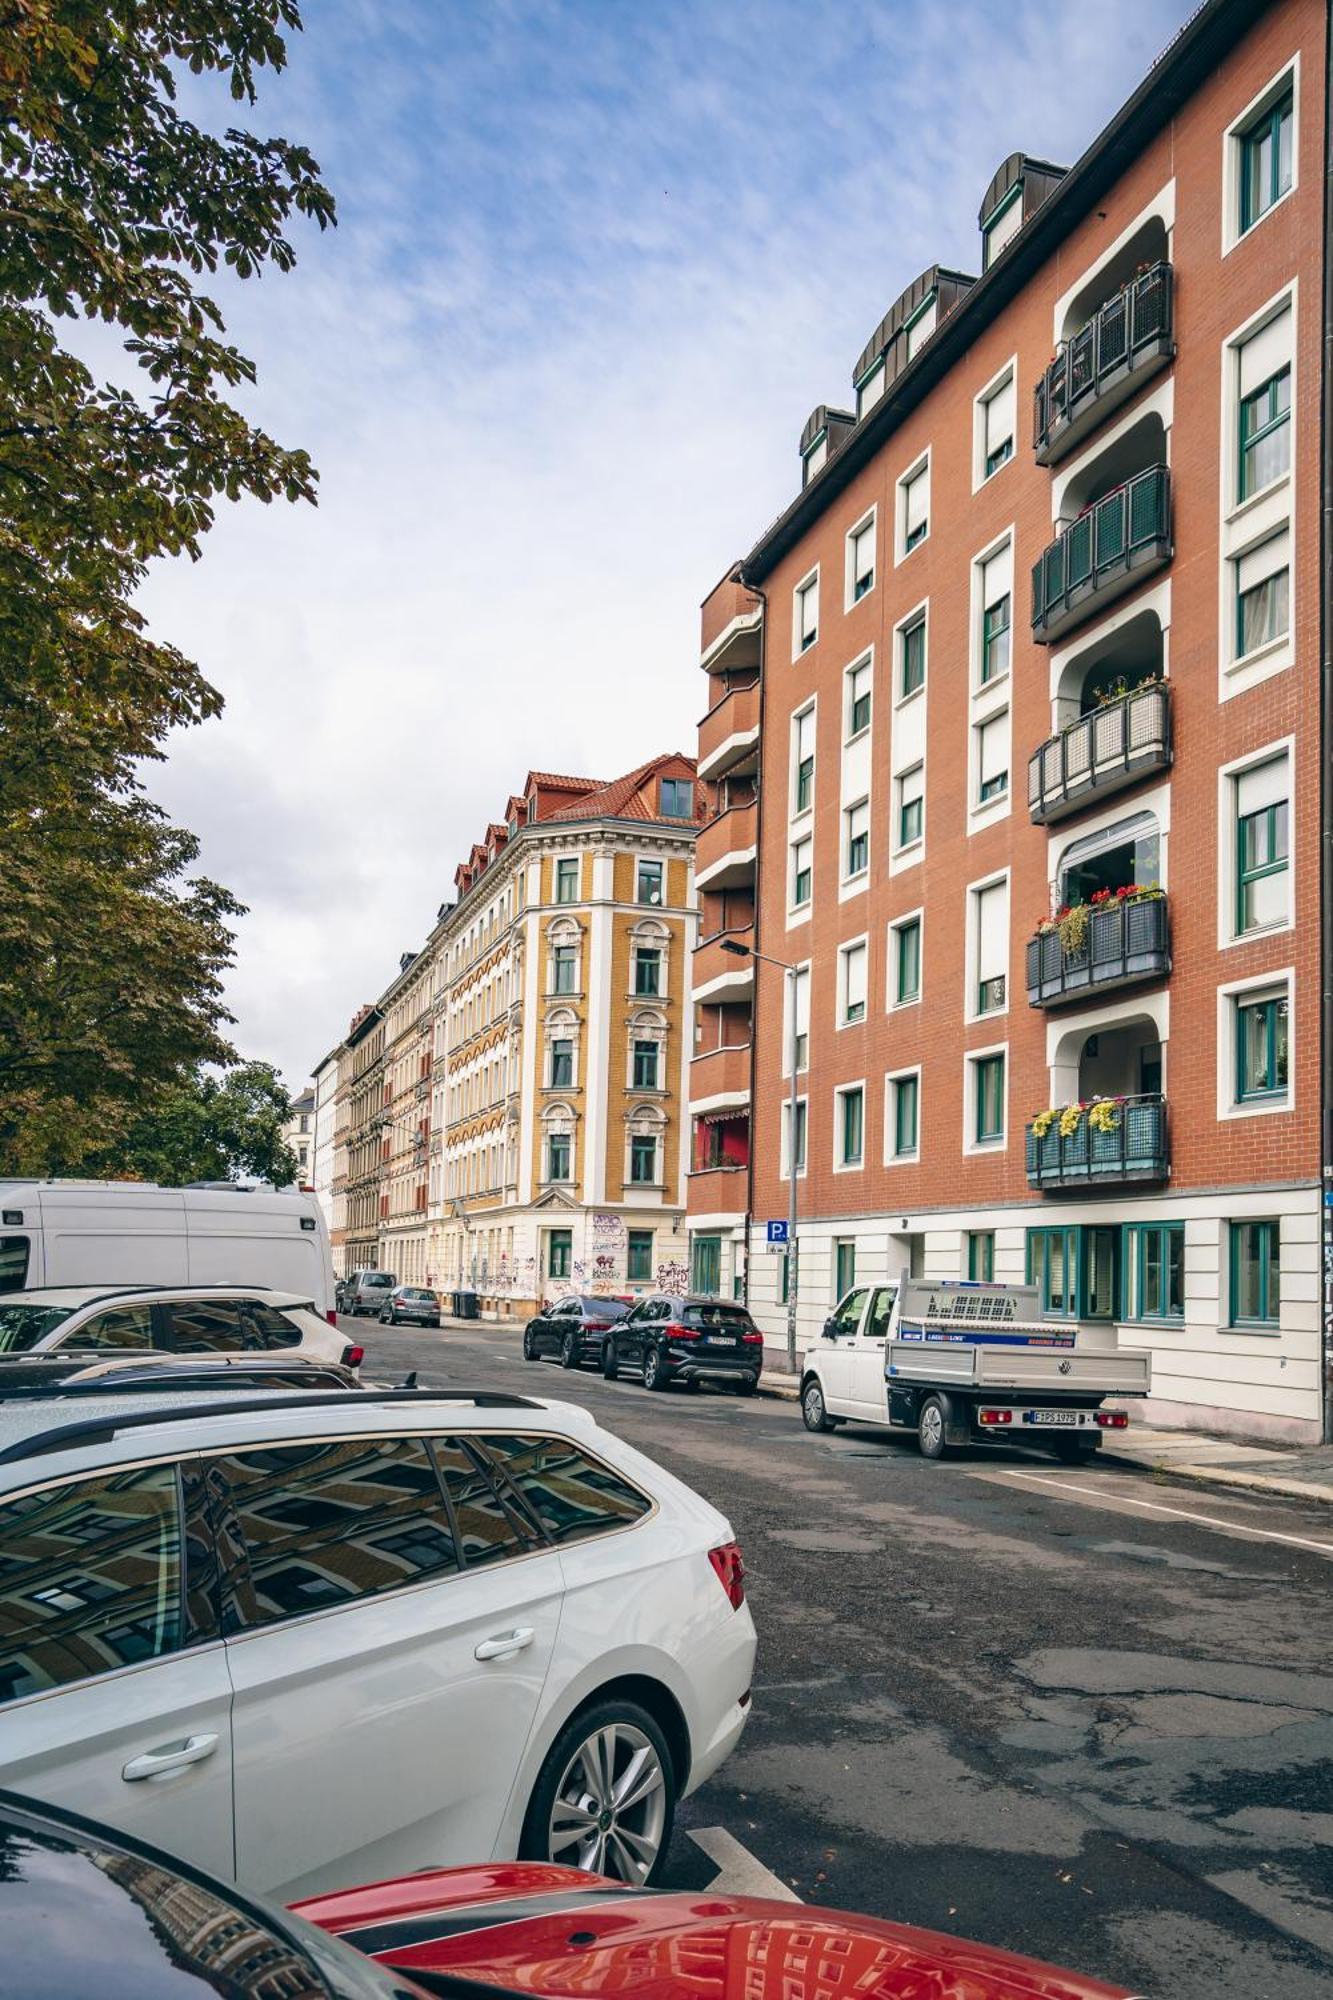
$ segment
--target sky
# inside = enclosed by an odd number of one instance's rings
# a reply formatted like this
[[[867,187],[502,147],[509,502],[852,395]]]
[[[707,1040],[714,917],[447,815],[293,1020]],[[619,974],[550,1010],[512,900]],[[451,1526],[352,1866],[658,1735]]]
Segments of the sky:
[[[842,0],[824,9],[795,0],[310,0],[284,74],[265,77],[253,123],[310,145],[339,204],[336,232],[294,224],[297,271],[215,289],[234,340],[260,368],[243,408],[285,443],[307,447],[321,473],[319,508],[222,504],[202,559],[156,565],[141,598],[155,634],[192,655],[227,699],[221,719],[174,737],[147,787],[203,843],[202,868],[247,904],[227,993],[240,1053],[276,1063],[294,1091],[427,933],[463,856],[533,767],[611,778],[665,749],[693,751],[706,693],[699,670],[699,602],[797,490],[799,429],[817,403],[849,404],[852,362],[893,299],[928,264],[979,269],[978,203],[994,169],[1011,150],[1072,164],[1191,11],[1184,0],[1120,0],[1114,25],[1071,0]],[[189,86],[201,119],[231,114],[216,84]]]

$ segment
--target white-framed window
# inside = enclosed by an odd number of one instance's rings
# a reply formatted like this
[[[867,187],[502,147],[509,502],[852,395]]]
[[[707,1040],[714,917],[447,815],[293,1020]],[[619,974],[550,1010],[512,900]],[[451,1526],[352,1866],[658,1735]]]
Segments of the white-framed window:
[[[871,722],[873,673],[873,658],[867,655],[848,669],[845,675],[845,741],[850,742],[868,730]]]
[[[845,942],[838,950],[838,1027],[864,1022],[866,1016],[868,981],[868,940],[863,937]]]
[[[860,1170],[864,1165],[866,1148],[865,1119],[865,1090],[863,1081],[841,1085],[834,1091],[834,1169],[839,1172]]]
[[[922,693],[926,686],[928,665],[928,600],[910,611],[897,625],[894,632],[895,704],[899,705]]]
[[[793,619],[793,657],[799,657],[817,641],[819,624],[819,571],[817,567],[797,585],[794,592]]]
[[[917,1160],[920,1155],[921,1070],[920,1065],[887,1074],[885,1080],[885,1161],[888,1165]]]
[[[983,230],[983,268],[988,270],[1002,251],[1021,228],[1023,215],[1023,184],[1020,179],[1008,193],[988,218]]]
[[[886,384],[886,357],[881,353],[856,385],[858,419],[866,415],[882,397]]]
[[[929,449],[897,482],[896,529],[896,560],[900,562],[928,538],[930,521],[930,453]]]
[[[1013,617],[1013,538],[1007,535],[1001,543],[974,561],[972,577],[973,629],[972,643],[973,661],[972,686],[978,690],[995,685],[1010,672]]]
[[[969,1052],[964,1059],[964,1117],[963,1150],[968,1153],[1002,1151],[1007,1145],[1008,1117],[1008,1046],[1003,1043]]]
[[[665,864],[660,860],[639,857],[636,864],[636,889],[635,900],[640,905],[660,908],[664,902]]]
[[[936,329],[938,322],[938,294],[932,292],[907,325],[905,331],[905,351],[907,361],[912,360]]]
[[[1011,730],[1009,709],[1004,707],[988,715],[974,724],[975,752],[975,809],[980,810],[997,807],[1008,799]]]
[[[803,455],[803,485],[808,483],[822,468],[828,458],[828,434],[826,428],[821,430]]]
[[[797,1179],[804,1178],[807,1170],[808,1146],[808,1098],[798,1097],[795,1107],[795,1154]],[[786,1180],[790,1178],[792,1149],[792,1107],[789,1099],[784,1099],[782,1115],[779,1179]]]
[[[1219,621],[1219,696],[1225,701],[1291,666],[1294,660],[1292,587],[1296,489],[1291,474],[1295,448],[1297,284],[1295,278],[1226,339],[1222,353],[1222,432]]]
[[[1292,758],[1295,743],[1290,738],[1219,770],[1219,943],[1225,946],[1270,932],[1291,929],[1294,923],[1294,856],[1291,836],[1293,813]]]
[[[873,590],[876,577],[877,510],[873,509],[848,533],[846,540],[846,602],[848,607],[859,601]]]
[[[848,880],[866,874],[869,864],[870,809],[868,800],[862,799],[845,808],[843,815],[844,840],[843,859],[843,879]]]
[[[1234,414],[1227,428],[1231,439],[1232,503],[1237,506],[1247,503],[1290,475],[1293,444],[1293,418],[1291,400],[1295,318],[1292,297],[1288,291],[1268,315],[1231,343],[1230,353],[1234,374]]]
[[[918,909],[893,920],[888,927],[888,967],[887,1006],[889,1010],[920,1003],[923,981],[924,910]]]
[[[1299,175],[1299,59],[1296,55],[1255,95],[1228,128],[1224,136],[1222,226],[1224,255],[1234,248],[1297,188]]]
[[[812,898],[813,878],[813,839],[809,835],[791,842],[790,857],[791,868],[789,888],[789,905],[792,911],[808,910]]]
[[[974,403],[973,486],[974,492],[1012,459],[1016,450],[1017,421],[1016,360],[1012,358],[980,393]]]
[[[580,877],[580,864],[577,857],[558,857],[554,863],[554,899],[557,904],[570,904],[579,901]]]
[[[792,770],[791,775],[791,813],[794,818],[810,810],[814,799],[816,736],[816,706],[813,701],[793,716],[791,735]]]
[[[1277,647],[1289,638],[1291,629],[1291,535],[1284,527],[1231,560],[1233,617],[1233,662],[1240,665]]]
[[[969,886],[967,915],[965,1019],[978,1019],[1008,1011],[1009,923],[1009,879],[1007,874],[987,882]]]
[[[924,843],[925,819],[925,780],[923,763],[916,763],[896,776],[894,782],[893,852],[900,854],[921,847]]]
[[[1218,1118],[1223,1121],[1288,1112],[1294,1107],[1295,1054],[1294,970],[1289,967],[1277,973],[1266,973],[1217,988]]]
[[[794,981],[796,1016],[796,1066],[799,1074],[809,1067],[809,1034],[811,978],[810,965],[806,963],[796,968]],[[782,1060],[782,1075],[789,1080],[791,1073],[791,1013],[793,980],[784,979]]]

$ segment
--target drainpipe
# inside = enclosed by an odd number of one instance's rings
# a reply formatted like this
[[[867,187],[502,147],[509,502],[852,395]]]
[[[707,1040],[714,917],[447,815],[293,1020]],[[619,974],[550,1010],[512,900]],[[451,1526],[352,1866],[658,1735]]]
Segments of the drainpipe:
[[[756,852],[753,906],[753,947],[756,952],[761,947],[759,886],[763,851],[763,824],[765,791],[763,782],[769,607],[767,591],[757,585],[746,584],[758,598],[762,608],[760,632],[758,761],[755,780],[756,800]],[[744,1231],[745,1245],[744,1303],[750,1304],[750,1253],[753,1222],[754,1146],[754,1125],[756,1102],[757,987],[759,975],[757,959],[751,959],[755,969],[752,1005],[750,1070],[750,1110]],[[790,1284],[795,1247],[793,1243],[788,1250],[788,1275]]]
[[[1321,1081],[1321,1310],[1323,1381],[1323,1442],[1333,1442],[1333,1206],[1333,1075],[1333,889],[1333,705],[1333,461],[1333,259],[1330,253],[1330,231],[1333,227],[1333,0],[1326,10],[1324,117],[1325,121],[1323,310],[1321,327],[1320,492],[1320,876],[1321,955],[1320,1069]]]

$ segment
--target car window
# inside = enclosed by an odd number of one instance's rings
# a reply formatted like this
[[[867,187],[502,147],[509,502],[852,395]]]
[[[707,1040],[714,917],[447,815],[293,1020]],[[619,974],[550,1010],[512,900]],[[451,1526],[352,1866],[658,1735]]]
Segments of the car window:
[[[301,1327],[276,1308],[259,1301],[242,1301],[240,1309],[245,1325],[244,1345],[274,1349],[299,1345],[303,1337]]]
[[[374,1273],[362,1275],[360,1283],[367,1288],[391,1288],[396,1283],[392,1274]]]
[[[884,1287],[876,1289],[870,1313],[867,1318],[864,1335],[868,1339],[881,1342],[886,1338],[896,1296],[896,1287]]]
[[[174,1652],[181,1642],[182,1546],[175,1467],[168,1463],[68,1483],[11,1499],[0,1510],[0,1700],[12,1699]]]
[[[348,1603],[456,1570],[456,1546],[428,1446],[423,1440],[378,1438],[259,1448],[213,1461],[225,1478],[238,1546],[227,1550],[223,1630],[233,1632]]]
[[[423,1302],[433,1301],[434,1297],[433,1293],[425,1289],[412,1287],[403,1287],[402,1296],[408,1300]]]
[[[837,1333],[845,1335],[854,1333],[857,1328],[868,1293],[867,1288],[851,1292],[840,1305],[832,1316],[831,1323],[832,1327]]]
[[[236,1300],[176,1301],[169,1306],[176,1351],[193,1353],[238,1351],[248,1344]]]
[[[26,1236],[0,1236],[0,1291],[20,1290],[25,1285],[28,1273],[29,1249],[30,1239]]]
[[[621,1477],[565,1439],[496,1434],[482,1440],[487,1450],[498,1458],[549,1535],[557,1542],[569,1542],[631,1523],[651,1511],[651,1502]]]
[[[72,1316],[74,1308],[59,1308],[20,1304],[0,1304],[0,1353],[31,1351],[44,1338]]]
[[[472,1568],[522,1554],[541,1542],[535,1528],[503,1493],[495,1471],[473,1455],[460,1439],[437,1438],[434,1442],[436,1459],[453,1509],[464,1561]]]
[[[76,1327],[57,1342],[60,1348],[82,1349],[86,1348],[114,1352],[150,1350],[153,1345],[151,1308],[143,1303],[104,1310]]]
[[[752,1323],[749,1313],[744,1308],[722,1304],[707,1303],[700,1305],[687,1305],[680,1312],[681,1323],[689,1329],[723,1330],[736,1333],[752,1330]]]

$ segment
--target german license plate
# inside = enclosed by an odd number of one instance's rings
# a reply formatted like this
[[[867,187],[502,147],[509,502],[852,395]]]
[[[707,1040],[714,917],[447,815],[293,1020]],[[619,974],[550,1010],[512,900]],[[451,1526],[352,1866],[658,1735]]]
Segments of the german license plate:
[[[1030,1410],[1025,1413],[1024,1421],[1029,1424],[1047,1426],[1078,1427],[1079,1417],[1077,1411],[1051,1410]]]
[[[733,1337],[719,1334],[707,1334],[702,1337],[705,1345],[716,1347],[734,1348],[735,1344]]]

